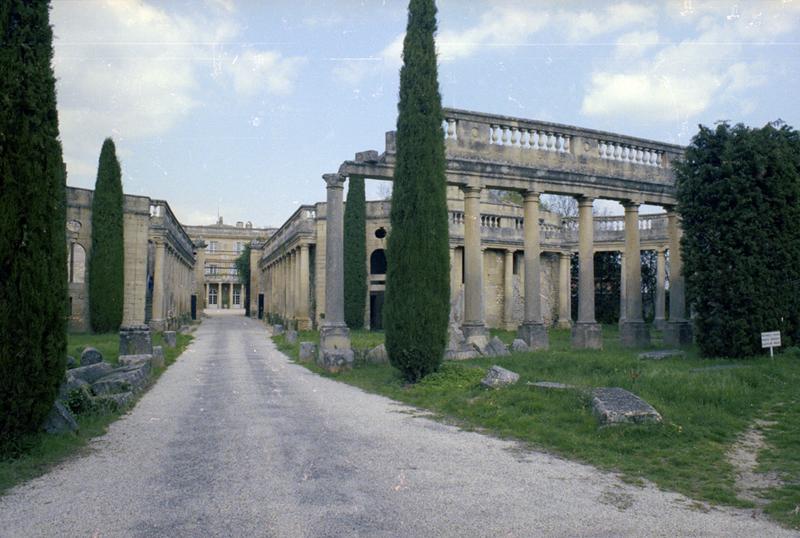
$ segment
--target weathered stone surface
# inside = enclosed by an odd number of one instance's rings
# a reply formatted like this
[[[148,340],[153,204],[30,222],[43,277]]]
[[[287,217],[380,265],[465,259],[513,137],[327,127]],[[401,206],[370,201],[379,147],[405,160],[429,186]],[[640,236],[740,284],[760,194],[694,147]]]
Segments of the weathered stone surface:
[[[369,351],[367,355],[367,361],[374,364],[384,364],[389,362],[389,359],[385,344],[380,344],[374,348]]]
[[[294,345],[298,340],[298,335],[297,331],[293,330],[290,330],[286,332],[286,336],[285,336],[287,343]]]
[[[152,353],[152,339],[150,329],[148,325],[130,325],[121,327],[119,332],[120,338],[119,355],[144,354]]]
[[[284,326],[280,324],[277,324],[273,325],[272,330],[273,336],[284,334],[285,330],[284,331]]]
[[[78,361],[72,356],[67,356],[66,364],[66,368],[69,369],[76,368],[78,365]]]
[[[682,357],[686,354],[680,350],[656,350],[658,351],[653,351],[641,353],[638,356],[639,359],[646,360],[661,360],[669,358],[675,358]]]
[[[59,387],[58,399],[66,402],[69,398],[71,393],[76,390],[84,390],[88,392],[90,385],[84,380],[74,375],[71,371],[66,371],[64,380]]]
[[[329,350],[321,349],[318,355],[317,364],[329,372],[334,373],[345,370],[351,369],[354,361],[354,352],[350,349],[337,349]]]
[[[141,365],[144,363],[149,363],[149,365],[152,365],[152,354],[139,354],[137,355],[123,355],[118,358],[120,366]]]
[[[82,351],[80,362],[81,366],[86,366],[99,363],[103,361],[103,357],[101,352],[95,348],[91,347],[87,347]]]
[[[124,366],[115,370],[108,375],[92,383],[92,391],[97,395],[116,393],[120,393],[130,391],[135,393],[144,388],[149,380],[150,367],[149,362],[137,365]]]
[[[355,155],[355,162],[377,162],[379,158],[379,153],[375,150],[366,150],[368,151],[357,152]]]
[[[113,367],[109,364],[105,362],[79,367],[70,370],[70,374],[90,384],[102,377],[107,375],[113,371]]]
[[[78,426],[72,414],[60,400],[56,400],[53,407],[44,422],[42,427],[47,433],[56,434],[71,431],[73,432],[78,430]]]
[[[623,347],[644,347],[650,345],[650,337],[649,326],[642,321],[630,321],[626,320],[619,323],[619,329],[620,342]]]
[[[550,390],[572,390],[578,388],[574,385],[561,383],[560,382],[542,381],[538,381],[536,382],[528,382],[527,385],[532,387]]]
[[[507,356],[511,354],[505,344],[497,337],[495,335],[482,350],[483,355],[496,357],[499,356]]]
[[[530,351],[530,347],[528,346],[524,340],[518,338],[513,341],[511,348],[511,352],[526,352]]]
[[[477,357],[481,354],[475,347],[467,342],[462,330],[460,328],[457,323],[450,323],[448,331],[448,342],[444,357],[447,360],[465,360]]]
[[[153,368],[161,368],[165,366],[165,358],[162,346],[154,346],[153,349],[151,364]]]
[[[572,327],[571,342],[573,347],[579,349],[602,349],[602,335],[601,326],[597,323],[576,322]]]
[[[692,328],[689,322],[683,321],[674,322],[668,321],[663,331],[662,339],[665,345],[674,346],[678,347],[682,346],[691,345],[693,338],[693,333]]]
[[[546,326],[542,323],[524,323],[518,327],[517,336],[527,344],[531,350],[545,350],[549,349],[549,339]]]
[[[306,362],[313,361],[316,355],[317,349],[315,344],[311,342],[300,342],[298,360],[302,362]]]
[[[163,335],[164,339],[164,344],[168,347],[172,348],[176,347],[177,343],[177,337],[175,331],[164,331]]]
[[[602,425],[610,425],[628,423],[654,423],[663,421],[661,415],[649,404],[634,394],[624,389],[616,387],[598,388],[592,391],[592,409]]]
[[[481,384],[490,388],[499,388],[516,383],[519,379],[519,374],[516,373],[503,368],[497,365],[493,365],[487,372],[486,376],[482,379]]]
[[[128,407],[133,402],[134,396],[133,392],[127,391],[126,392],[103,394],[99,395],[94,398],[94,402],[98,406],[104,407],[110,410],[116,411],[123,410]]]

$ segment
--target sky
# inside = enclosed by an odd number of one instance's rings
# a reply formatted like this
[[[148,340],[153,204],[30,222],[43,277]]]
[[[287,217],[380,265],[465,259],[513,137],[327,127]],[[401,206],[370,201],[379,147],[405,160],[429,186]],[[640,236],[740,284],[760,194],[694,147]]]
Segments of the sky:
[[[407,2],[391,0],[52,0],[52,11],[60,129],[70,186],[93,188],[102,140],[113,137],[122,167],[124,192],[167,200],[182,224],[211,224],[221,215],[227,223],[250,220],[254,226],[279,227],[299,205],[325,201],[324,173],[334,172],[357,151],[384,149],[384,132],[394,129]],[[444,106],[587,127],[686,145],[701,125],[722,121],[759,126],[778,119],[800,128],[800,0],[623,2],[439,0],[437,41],[440,87]],[[368,180],[367,197],[375,200],[386,195],[386,184]]]

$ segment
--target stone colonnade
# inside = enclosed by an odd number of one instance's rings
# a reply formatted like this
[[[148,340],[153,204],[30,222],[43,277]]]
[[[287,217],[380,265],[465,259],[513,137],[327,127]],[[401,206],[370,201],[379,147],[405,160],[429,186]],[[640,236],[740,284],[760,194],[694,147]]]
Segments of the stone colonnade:
[[[194,263],[187,260],[165,239],[156,237],[153,241],[154,245],[154,258],[151,327],[156,330],[165,330],[179,323],[180,318],[190,314],[190,298],[192,293],[193,281]]]
[[[343,321],[342,240],[342,193],[345,177],[338,174],[326,174],[327,195],[326,288],[326,318],[321,329],[321,354],[349,350],[349,334]],[[462,329],[467,340],[481,346],[489,340],[484,318],[483,295],[483,257],[481,243],[480,186],[464,186],[464,319]],[[601,349],[602,345],[601,329],[595,318],[594,245],[593,197],[581,196],[579,200],[578,239],[579,269],[578,319],[572,327],[572,346],[578,348]],[[539,191],[525,191],[524,196],[524,219],[525,293],[524,318],[518,329],[518,334],[532,349],[547,349],[548,338],[542,315],[540,288],[540,272]],[[623,200],[625,211],[625,253],[636,253],[624,256],[622,301],[625,308],[620,320],[620,334],[623,345],[632,347],[649,344],[649,331],[642,317],[639,217],[640,201]],[[667,207],[669,226],[671,287],[669,321],[664,328],[664,341],[669,345],[682,345],[691,341],[691,333],[685,314],[685,303],[680,251],[680,227],[677,215],[672,207]],[[570,326],[570,253],[565,252],[560,255],[559,280],[559,326]],[[657,307],[664,304],[664,254],[661,250],[659,257]],[[508,299],[513,267],[513,252],[506,252],[505,287]],[[508,325],[511,318],[510,306],[506,305],[505,321]]]
[[[295,320],[298,330],[307,330],[311,328],[309,281],[310,268],[309,243],[301,242],[267,264],[265,268],[265,286],[261,288],[269,291],[265,297],[265,311],[270,313],[279,315],[283,320]]]

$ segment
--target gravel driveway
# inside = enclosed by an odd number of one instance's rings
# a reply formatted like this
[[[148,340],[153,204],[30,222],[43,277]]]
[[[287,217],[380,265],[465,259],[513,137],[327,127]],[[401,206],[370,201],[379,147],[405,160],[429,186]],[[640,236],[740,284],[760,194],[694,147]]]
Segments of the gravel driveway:
[[[277,352],[260,323],[241,317],[224,316],[207,318],[196,332],[196,340],[129,414],[112,425],[107,435],[93,441],[88,452],[0,497],[0,536],[42,536],[368,536],[796,536],[748,512],[716,508],[705,514],[684,496],[626,485],[610,474],[544,454],[525,450],[512,443],[442,425],[390,400],[314,375]]]

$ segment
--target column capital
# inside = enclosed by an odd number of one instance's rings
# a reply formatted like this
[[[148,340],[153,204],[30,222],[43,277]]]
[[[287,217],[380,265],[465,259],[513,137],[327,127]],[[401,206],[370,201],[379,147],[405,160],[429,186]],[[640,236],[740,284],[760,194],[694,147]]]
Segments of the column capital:
[[[540,192],[533,190],[527,190],[522,192],[524,202],[539,202],[540,198]]]
[[[505,250],[505,254],[508,255],[513,255],[516,251],[516,249],[510,248],[506,248]]]
[[[559,252],[559,254],[562,259],[567,258],[571,258],[572,254],[571,250],[566,252]]]
[[[478,186],[462,186],[461,188],[466,198],[480,197],[482,191],[482,187]]]
[[[642,204],[636,200],[620,200],[620,204],[624,207],[625,211],[632,211],[634,210],[638,212],[639,208]]]
[[[580,208],[581,207],[589,207],[593,206],[594,198],[586,196],[581,195],[575,197]]]
[[[338,173],[330,173],[326,174],[323,174],[322,178],[326,183],[328,189],[343,189],[344,184],[347,178],[343,175]]]

